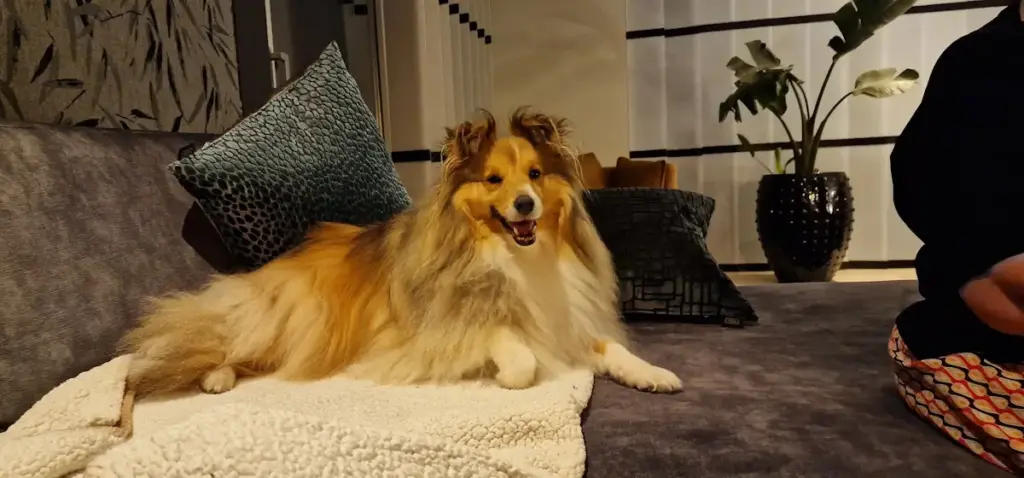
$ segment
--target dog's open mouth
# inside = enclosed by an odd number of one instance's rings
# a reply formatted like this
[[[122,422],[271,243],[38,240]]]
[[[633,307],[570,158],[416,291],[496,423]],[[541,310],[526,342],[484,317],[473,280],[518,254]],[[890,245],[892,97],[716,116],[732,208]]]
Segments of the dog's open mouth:
[[[533,244],[536,240],[536,227],[537,225],[535,220],[528,220],[512,222],[504,218],[496,209],[492,208],[493,215],[511,235],[516,244],[520,246],[528,246]]]

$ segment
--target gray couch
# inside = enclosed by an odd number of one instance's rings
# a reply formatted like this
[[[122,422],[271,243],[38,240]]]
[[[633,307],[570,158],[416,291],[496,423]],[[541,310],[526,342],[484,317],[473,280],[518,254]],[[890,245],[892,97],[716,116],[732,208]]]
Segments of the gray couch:
[[[127,131],[20,125],[0,123],[0,332],[0,423],[11,423],[38,398],[61,381],[110,359],[117,341],[138,314],[146,296],[201,285],[210,271],[204,262],[180,239],[181,222],[192,200],[165,168],[181,146],[205,137]]]
[[[705,325],[653,323],[633,326],[638,353],[681,374],[687,388],[683,394],[667,396],[646,395],[600,380],[584,419],[589,477],[853,477],[876,476],[921,477],[982,477],[1006,475],[951,443],[909,412],[894,393],[885,346],[894,315],[917,297],[914,283],[761,286],[742,289],[762,318],[760,325],[741,330]],[[182,219],[192,201],[165,169],[181,146],[206,137],[165,134],[0,124],[0,423],[10,423],[55,384],[111,358],[116,341],[137,316],[145,296],[200,286],[211,270],[180,238]]]

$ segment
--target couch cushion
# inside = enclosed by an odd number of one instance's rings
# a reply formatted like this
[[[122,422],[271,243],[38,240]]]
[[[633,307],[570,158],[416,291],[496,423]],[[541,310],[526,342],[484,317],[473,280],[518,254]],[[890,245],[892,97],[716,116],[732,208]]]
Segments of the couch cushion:
[[[373,117],[364,103],[354,79],[346,69],[339,47],[333,41],[304,74],[271,99],[268,103],[227,132],[173,163],[172,170],[181,183],[196,199],[217,230],[240,269],[250,269],[263,265],[302,241],[311,225],[320,222],[341,222],[361,225],[381,221],[410,206],[410,199],[398,176]]]
[[[739,330],[689,324],[646,324],[633,326],[633,338],[639,355],[680,374],[685,390],[677,395],[651,395],[629,390],[603,380],[597,381],[583,427],[587,446],[588,478],[638,476],[715,477],[861,477],[866,476],[972,478],[1010,476],[952,442],[910,411],[896,392],[887,343],[897,312],[918,298],[915,282],[770,285],[740,288],[760,316],[760,325]]]
[[[116,342],[137,317],[144,297],[197,286],[204,281],[210,270],[179,237],[182,220],[192,200],[166,169],[182,145],[205,137],[157,133],[137,133],[115,130],[0,124],[0,341],[0,423],[11,423],[39,397],[62,381],[113,357]]]

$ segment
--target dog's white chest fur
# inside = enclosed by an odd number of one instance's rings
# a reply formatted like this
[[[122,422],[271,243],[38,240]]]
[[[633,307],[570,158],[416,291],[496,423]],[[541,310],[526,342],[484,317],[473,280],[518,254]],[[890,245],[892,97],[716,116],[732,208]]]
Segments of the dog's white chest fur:
[[[531,316],[520,318],[520,326],[527,335],[526,339],[542,366],[553,372],[564,367],[584,360],[594,341],[602,338],[601,323],[607,321],[608,308],[599,306],[607,299],[595,275],[570,253],[564,251],[560,254],[553,241],[541,236],[534,245],[526,247],[511,246],[496,253],[494,265],[517,285],[516,292]]]
[[[572,257],[561,257],[550,242],[540,238],[535,245],[524,247],[511,246],[496,264],[501,271],[516,283],[524,301],[538,308],[536,313],[564,320],[569,319],[574,303],[585,302],[585,291],[583,285],[589,272],[577,261]]]

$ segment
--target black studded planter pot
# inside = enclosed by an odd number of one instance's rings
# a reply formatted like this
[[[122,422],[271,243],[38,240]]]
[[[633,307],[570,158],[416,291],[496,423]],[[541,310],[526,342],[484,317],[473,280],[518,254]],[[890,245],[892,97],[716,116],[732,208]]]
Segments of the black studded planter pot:
[[[783,283],[802,282],[830,282],[842,263],[847,251],[852,233],[854,206],[849,177],[840,171],[806,176],[791,174],[764,175],[759,183],[756,208],[757,231],[766,258],[778,281]]]

